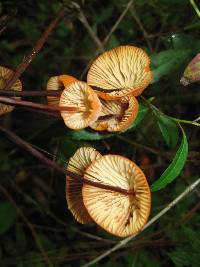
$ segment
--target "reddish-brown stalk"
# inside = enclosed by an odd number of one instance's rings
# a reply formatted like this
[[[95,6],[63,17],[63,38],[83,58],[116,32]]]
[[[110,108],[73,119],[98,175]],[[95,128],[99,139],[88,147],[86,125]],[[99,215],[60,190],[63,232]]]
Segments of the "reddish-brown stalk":
[[[33,59],[38,53],[42,48],[44,44],[47,40],[49,36],[56,27],[61,18],[65,16],[64,15],[65,11],[63,7],[62,7],[55,17],[44,32],[36,43],[32,50],[24,59],[19,65],[16,70],[8,81],[3,89],[5,90],[9,90],[13,85],[16,81],[21,75],[32,61]]]
[[[0,96],[4,96],[17,97],[37,97],[54,96],[60,96],[63,90],[39,90],[23,91],[7,90],[0,90]]]
[[[27,151],[46,165],[50,168],[51,168],[61,173],[69,176],[81,182],[81,183],[85,183],[89,185],[107,190],[117,192],[126,195],[132,195],[135,193],[131,190],[128,190],[113,186],[102,184],[86,179],[83,178],[83,176],[79,175],[67,170],[64,168],[60,166],[53,161],[46,157],[29,143],[25,141],[11,131],[2,126],[0,126],[0,131],[1,131],[14,143]]]
[[[19,100],[7,97],[0,96],[0,103],[7,104],[15,106],[21,106],[30,108],[34,109],[47,111],[54,112],[66,111],[69,112],[75,112],[79,111],[79,108],[77,107],[63,107],[51,105],[47,105],[38,103],[31,102],[29,101]]]

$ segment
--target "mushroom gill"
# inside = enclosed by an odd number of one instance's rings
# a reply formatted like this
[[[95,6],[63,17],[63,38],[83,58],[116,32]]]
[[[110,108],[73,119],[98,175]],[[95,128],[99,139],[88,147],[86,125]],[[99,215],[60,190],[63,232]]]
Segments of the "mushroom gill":
[[[92,64],[88,72],[87,79],[88,84],[94,89],[101,98],[108,100],[119,98],[123,96],[133,94],[131,95],[137,96],[141,94],[144,89],[148,86],[152,79],[152,74],[150,70],[150,59],[144,50],[140,48],[128,45],[120,46],[104,53],[98,57]]]
[[[93,220],[101,227],[114,235],[122,237],[134,235],[142,230],[148,219],[151,207],[151,193],[145,176],[141,169],[133,162],[126,158],[118,155],[107,155],[101,157],[93,162],[86,171],[84,176],[85,178],[96,182],[119,187],[128,190],[132,190],[133,194],[124,194],[99,188],[86,184],[83,185],[83,201],[86,208]]]
[[[82,195],[82,191],[83,183],[69,176],[66,176],[66,198],[68,206],[69,209],[77,221],[83,224],[89,223],[93,222],[93,220],[88,213],[88,212],[84,205]],[[67,168],[67,170],[80,175],[84,175],[86,169],[90,166],[93,161],[101,157],[101,155],[98,151],[93,148],[89,147],[80,147],[76,152],[70,159]]]
[[[90,125],[91,128],[95,130],[102,131],[117,132],[124,131],[128,128],[129,128],[136,118],[138,113],[138,103],[137,99],[133,96],[126,96],[119,99],[106,101],[106,100],[101,99],[102,109],[101,113],[99,117],[94,123]]]

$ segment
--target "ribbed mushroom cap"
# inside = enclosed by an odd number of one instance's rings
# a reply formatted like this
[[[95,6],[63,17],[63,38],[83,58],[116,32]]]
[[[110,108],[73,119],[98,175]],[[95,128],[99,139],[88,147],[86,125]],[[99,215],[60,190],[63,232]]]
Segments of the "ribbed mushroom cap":
[[[13,75],[13,71],[9,69],[2,66],[0,66],[0,90],[4,88],[7,82],[11,77]],[[6,113],[11,112],[14,108],[13,106],[2,104],[0,102],[0,115],[2,115]],[[17,80],[12,87],[11,90],[22,91],[22,84],[20,80]],[[21,99],[18,97],[13,97],[16,99]]]
[[[69,210],[70,210],[77,221],[83,224],[89,223],[93,222],[93,220],[88,213],[88,212],[83,203],[82,193],[82,189],[83,183],[69,176],[66,176],[66,197],[68,205]],[[68,165],[67,170],[80,175],[83,175],[86,169],[90,166],[93,161],[101,157],[101,154],[93,148],[89,147],[80,147],[76,152],[70,159]]]
[[[48,80],[47,85],[47,90],[63,90],[65,87],[66,86],[72,82],[76,81],[78,80],[74,77],[69,75],[62,74],[64,75],[54,76],[53,76]],[[58,105],[59,103],[60,97],[58,96],[47,96],[47,100],[49,105]]]
[[[119,187],[128,190],[133,190],[134,193],[130,195],[125,195],[121,193],[111,191],[95,187],[85,184],[83,186],[83,202],[90,215],[96,223],[107,231],[117,236],[123,237],[135,234],[142,230],[149,216],[151,205],[151,196],[149,187],[145,176],[141,169],[136,164],[124,157],[116,155],[106,155],[93,162],[86,171],[85,178],[96,182]]]
[[[104,99],[115,99],[127,95],[131,94],[137,97],[147,87],[152,79],[152,74],[150,70],[150,60],[148,56],[145,51],[139,48],[132,46],[126,45],[124,46],[120,46],[104,53],[97,58],[93,63],[90,68],[87,77],[87,81],[89,85],[93,87],[94,90],[96,90],[97,94]]]
[[[61,115],[64,121],[67,126],[68,127],[75,130],[82,129],[89,126],[92,123],[97,119],[100,114],[101,110],[101,105],[100,101],[95,93],[90,86],[89,86],[84,82],[80,81],[76,81],[76,82],[71,83],[67,86],[65,88],[61,95],[60,100],[59,106],[63,108],[64,107],[75,107],[79,109],[79,111],[74,112],[70,112],[61,110]]]
[[[133,96],[125,96],[120,99],[107,101],[102,99],[101,101],[102,107],[102,111],[99,118],[93,123],[90,127],[95,130],[102,131],[116,132],[123,131],[130,127],[130,126],[136,118],[138,113],[138,107],[139,107],[137,99]]]

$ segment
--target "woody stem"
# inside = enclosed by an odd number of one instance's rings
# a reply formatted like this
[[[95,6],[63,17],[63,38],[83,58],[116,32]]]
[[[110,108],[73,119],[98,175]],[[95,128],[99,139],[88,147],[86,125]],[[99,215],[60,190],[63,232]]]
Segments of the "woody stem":
[[[8,104],[10,105],[17,106],[21,106],[30,108],[34,109],[47,111],[52,112],[60,112],[61,110],[66,111],[73,112],[77,111],[77,107],[62,107],[50,105],[40,104],[41,103],[36,103],[28,101],[19,100],[7,97],[0,96],[0,103]]]
[[[25,141],[11,131],[2,126],[0,126],[0,131],[2,131],[12,142],[16,144],[23,149],[27,151],[46,165],[50,168],[51,168],[61,173],[69,176],[83,183],[96,187],[104,189],[111,191],[118,192],[122,194],[127,195],[133,194],[133,192],[128,190],[113,186],[106,185],[102,184],[83,178],[83,176],[74,173],[65,169],[64,167],[60,166],[53,161],[46,157],[29,143]]]
[[[58,12],[55,17],[50,23],[46,29],[36,43],[29,54],[25,57],[19,65],[16,70],[8,81],[3,89],[7,90],[11,88],[16,81],[21,75],[32,61],[42,48],[49,36],[51,34],[65,14],[65,11],[63,7],[58,11]]]
[[[47,90],[39,91],[35,90],[27,91],[23,91],[7,90],[0,90],[0,96],[4,96],[17,97],[35,97],[52,96],[60,96],[63,90]]]

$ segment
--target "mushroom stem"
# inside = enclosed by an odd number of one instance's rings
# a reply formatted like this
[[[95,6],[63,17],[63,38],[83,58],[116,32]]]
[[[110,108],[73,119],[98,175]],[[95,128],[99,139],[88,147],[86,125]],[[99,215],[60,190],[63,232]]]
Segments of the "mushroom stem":
[[[60,96],[63,90],[47,90],[39,91],[35,90],[29,91],[24,91],[8,90],[0,90],[0,96],[4,96],[17,97],[35,97],[52,96]]]
[[[79,175],[67,170],[61,166],[60,166],[53,161],[46,157],[29,143],[25,141],[11,131],[2,126],[0,126],[0,131],[2,131],[12,142],[16,144],[23,149],[27,151],[46,165],[51,168],[61,173],[69,176],[83,183],[85,183],[89,185],[107,190],[117,192],[126,195],[133,195],[134,191],[121,188],[113,186],[102,184],[88,180],[89,179],[84,179],[83,176]]]
[[[28,101],[18,100],[7,97],[0,96],[0,103],[9,104],[9,105],[18,106],[29,107],[35,109],[43,110],[53,112],[65,111],[72,112],[77,112],[79,109],[76,107],[62,107],[50,105],[41,104]]]

